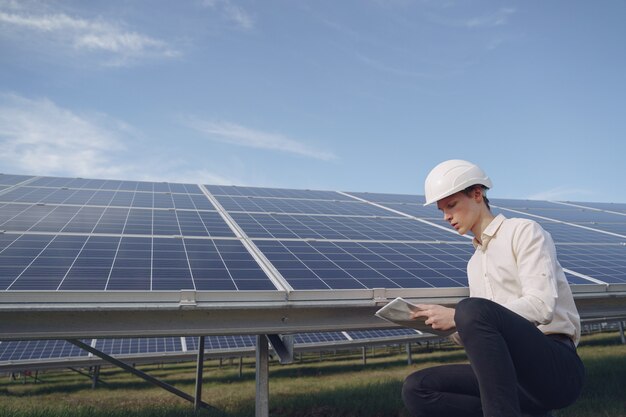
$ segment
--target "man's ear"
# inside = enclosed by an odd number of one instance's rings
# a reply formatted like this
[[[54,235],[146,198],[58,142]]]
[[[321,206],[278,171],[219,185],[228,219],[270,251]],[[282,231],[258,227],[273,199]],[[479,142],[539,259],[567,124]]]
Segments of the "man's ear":
[[[476,202],[482,202],[483,200],[483,190],[481,187],[477,186],[473,188],[473,196]]]

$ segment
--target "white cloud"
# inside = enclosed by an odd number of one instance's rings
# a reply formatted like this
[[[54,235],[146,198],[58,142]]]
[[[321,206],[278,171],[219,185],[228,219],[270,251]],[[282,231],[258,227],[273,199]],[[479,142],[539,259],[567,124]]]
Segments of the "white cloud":
[[[246,127],[232,123],[217,121],[205,121],[192,116],[181,117],[182,123],[186,126],[200,132],[209,139],[216,141],[248,147],[279,151],[291,153],[303,156],[327,161],[338,158],[333,153],[315,149],[305,144],[278,133],[271,133],[250,129]]]
[[[500,8],[499,10],[479,16],[469,18],[457,17],[449,17],[449,14],[441,15],[440,12],[427,12],[428,19],[433,23],[444,26],[458,28],[468,28],[470,29],[485,28],[507,25],[510,17],[516,13],[516,9],[512,8]]]
[[[29,99],[15,95],[1,94],[0,99],[0,161],[5,172],[12,171],[22,173],[54,175],[118,177],[129,168],[113,163],[110,157],[117,152],[124,151],[125,147],[120,137],[131,129],[124,124],[113,120],[107,120],[103,115],[94,115],[90,118],[76,114],[59,106],[47,99]],[[102,126],[106,119],[107,126]]]
[[[219,10],[222,16],[227,20],[235,24],[238,29],[249,30],[253,29],[255,24],[253,19],[247,11],[241,7],[236,5],[230,0],[203,0],[201,4],[206,7],[213,9]]]
[[[579,188],[571,188],[564,186],[560,186],[551,189],[539,192],[529,196],[528,199],[535,200],[567,201],[579,200],[585,196],[589,196],[593,194],[590,190],[583,189]]]
[[[202,166],[196,165],[185,156],[177,154],[176,149],[153,148],[152,144],[146,144],[142,134],[123,122],[100,113],[80,114],[62,107],[46,98],[31,99],[14,94],[0,94],[0,172],[15,174],[42,175],[110,179],[179,182],[202,184],[237,184],[258,183],[258,173],[245,172],[245,163],[231,160],[227,166],[236,166],[236,169],[222,168],[227,174],[214,172]]]
[[[62,13],[42,13],[38,11],[23,8],[7,7],[3,11],[0,3],[0,31],[11,36],[18,42],[27,42],[30,35],[37,38],[47,44],[52,44],[57,51],[63,51],[67,52],[71,49],[77,52],[86,53],[103,53],[106,65],[121,66],[131,64],[140,59],[153,58],[172,58],[181,54],[166,42],[131,30],[127,30],[114,23],[98,19],[86,19],[75,17]]]
[[[465,25],[470,28],[486,27],[499,26],[503,25],[507,23],[510,16],[514,14],[516,10],[512,8],[502,8],[497,11],[487,15],[482,16],[469,19],[465,22]]]

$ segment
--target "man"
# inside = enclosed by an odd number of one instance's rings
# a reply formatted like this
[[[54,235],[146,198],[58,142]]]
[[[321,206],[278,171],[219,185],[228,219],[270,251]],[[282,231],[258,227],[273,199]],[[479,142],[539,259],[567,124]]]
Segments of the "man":
[[[444,218],[461,235],[472,233],[475,252],[467,265],[470,297],[461,301],[453,308],[436,305],[420,305],[421,311],[414,313],[414,317],[425,318],[425,323],[439,330],[456,329],[455,339],[465,347],[470,364],[448,365],[425,369],[412,374],[405,381],[402,394],[405,404],[413,416],[482,416],[489,417],[548,416],[550,410],[566,407],[576,400],[581,391],[584,377],[584,367],[575,349],[580,337],[580,319],[563,271],[557,260],[555,246],[549,234],[532,220],[495,216],[491,213],[486,193],[493,183],[480,167],[464,160],[447,160],[432,169],[425,181],[426,205],[436,203]]]

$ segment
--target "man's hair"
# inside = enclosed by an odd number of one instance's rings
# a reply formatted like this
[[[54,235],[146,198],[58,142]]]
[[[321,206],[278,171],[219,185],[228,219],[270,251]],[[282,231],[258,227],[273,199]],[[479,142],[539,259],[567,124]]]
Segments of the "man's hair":
[[[480,184],[475,184],[464,189],[463,192],[469,197],[471,197],[471,195],[474,189],[478,187],[482,189],[483,195],[483,200],[485,203],[489,211],[490,211],[489,199],[487,197],[486,192],[489,188],[485,186]]]

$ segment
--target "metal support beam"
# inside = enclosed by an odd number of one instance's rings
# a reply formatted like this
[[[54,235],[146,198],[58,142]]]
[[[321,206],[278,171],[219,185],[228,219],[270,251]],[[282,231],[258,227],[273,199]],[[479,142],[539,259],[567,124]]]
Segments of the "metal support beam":
[[[626,338],[624,332],[624,323],[623,321],[619,321],[619,326],[621,342],[622,344],[626,344]]]
[[[285,335],[269,334],[267,338],[278,356],[280,364],[289,364],[293,363],[294,359],[294,339],[293,335]]]
[[[106,354],[76,339],[65,339],[70,343],[99,357],[104,360],[129,372],[182,398],[194,404],[195,399],[190,395],[141,371],[138,370],[133,367]],[[208,409],[217,410],[210,405],[200,401],[201,406]]]
[[[366,348],[364,345],[362,348],[362,359],[363,365],[366,365],[367,363],[367,355]]]
[[[265,335],[257,335],[256,362],[256,398],[255,417],[269,417],[269,351],[268,340]]]
[[[203,335],[198,338],[198,346],[197,365],[196,384],[195,391],[194,408],[197,412],[202,406],[202,393],[203,373],[204,361],[205,339]]]

